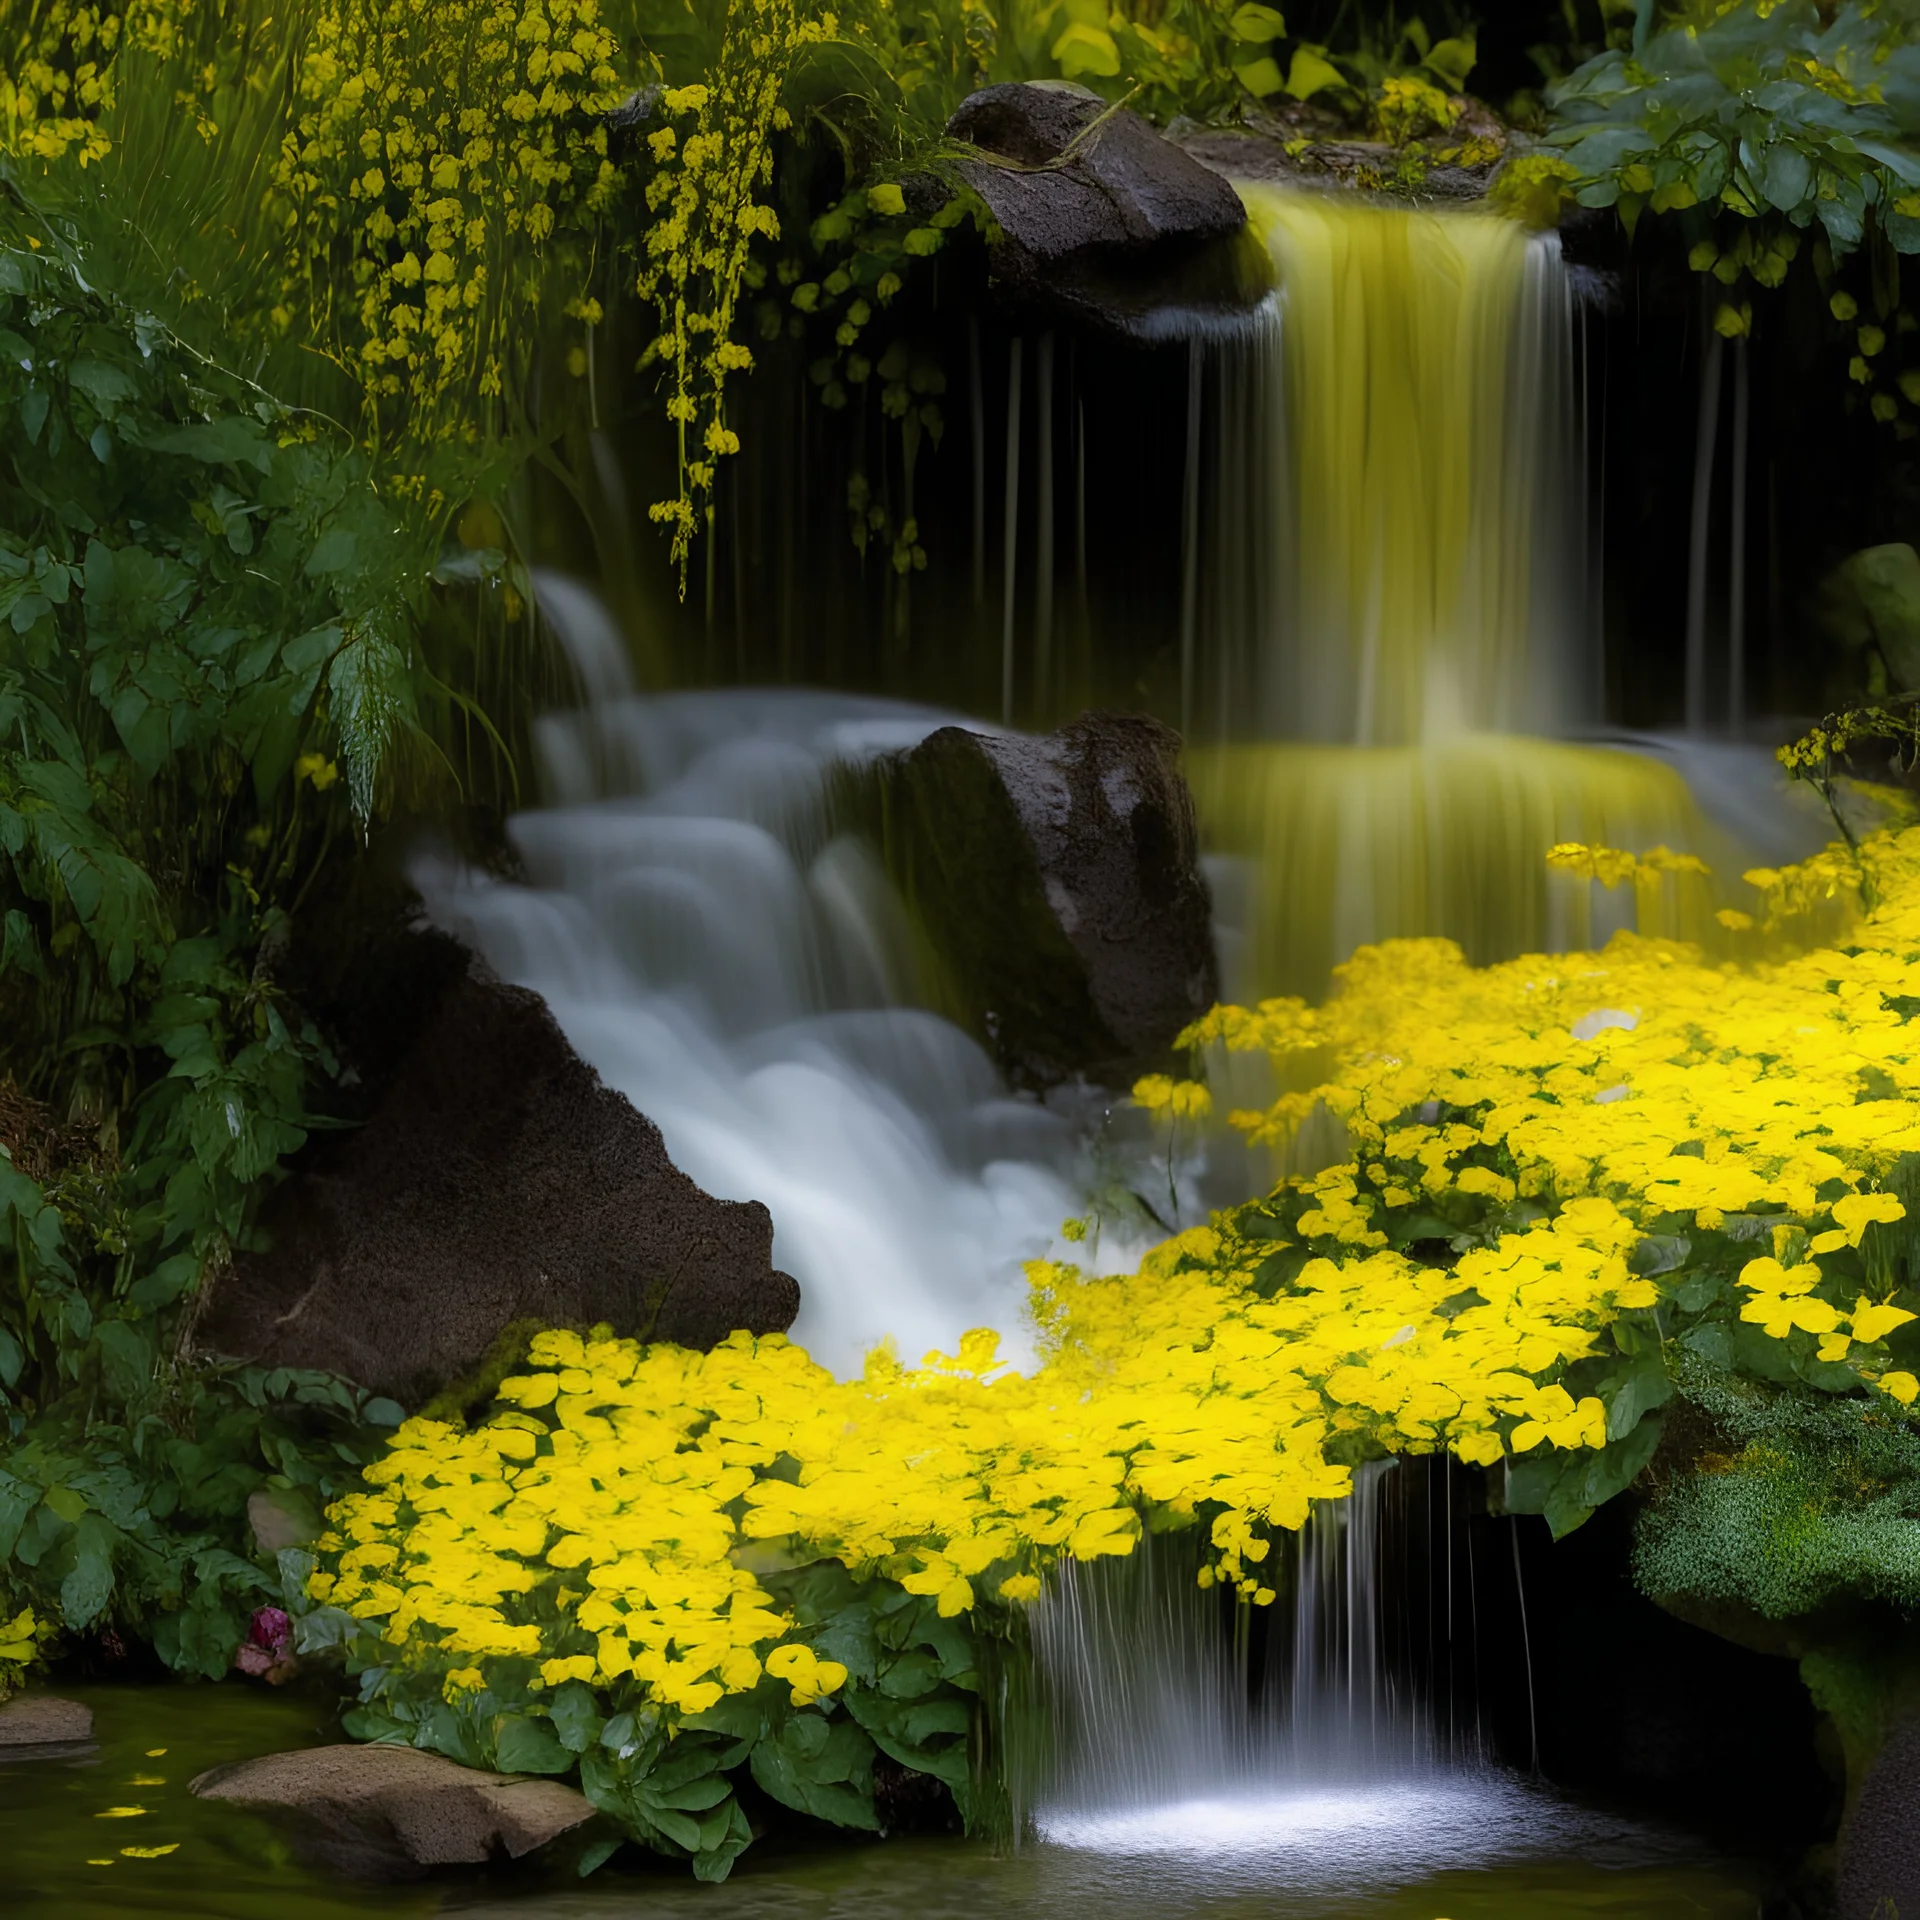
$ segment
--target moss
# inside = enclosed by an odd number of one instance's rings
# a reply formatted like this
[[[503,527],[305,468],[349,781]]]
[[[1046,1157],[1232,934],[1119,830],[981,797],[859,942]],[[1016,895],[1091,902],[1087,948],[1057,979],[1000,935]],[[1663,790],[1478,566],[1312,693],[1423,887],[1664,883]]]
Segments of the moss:
[[[528,1365],[530,1344],[535,1335],[547,1329],[541,1320],[529,1317],[514,1320],[503,1327],[472,1370],[453,1381],[418,1410],[422,1418],[463,1425],[492,1402],[503,1380]]]

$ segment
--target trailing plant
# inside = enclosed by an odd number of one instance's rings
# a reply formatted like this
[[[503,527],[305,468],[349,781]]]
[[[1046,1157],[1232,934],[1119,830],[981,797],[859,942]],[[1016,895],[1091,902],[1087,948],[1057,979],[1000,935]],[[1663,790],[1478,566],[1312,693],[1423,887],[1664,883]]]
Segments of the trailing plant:
[[[642,240],[638,290],[660,316],[663,330],[646,349],[641,365],[660,364],[669,389],[667,411],[676,431],[678,494],[651,507],[651,518],[669,527],[683,589],[692,539],[711,522],[715,462],[738,449],[738,435],[726,425],[725,392],[729,375],[751,369],[754,355],[733,333],[741,291],[764,285],[764,271],[751,257],[755,236],[779,240],[779,218],[760,195],[773,175],[772,136],[792,123],[781,94],[800,49],[831,34],[833,20],[803,20],[792,0],[742,0],[729,10],[717,66],[707,80],[660,93],[665,123],[647,138],[656,169],[645,191],[652,220]]]

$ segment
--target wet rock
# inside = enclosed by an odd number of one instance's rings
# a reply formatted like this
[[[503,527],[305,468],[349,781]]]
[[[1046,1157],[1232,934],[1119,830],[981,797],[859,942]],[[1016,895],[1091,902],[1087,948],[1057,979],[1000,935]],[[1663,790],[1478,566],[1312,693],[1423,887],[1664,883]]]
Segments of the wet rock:
[[[508,1327],[612,1325],[619,1334],[708,1348],[733,1330],[784,1331],[798,1310],[798,1285],[771,1265],[772,1222],[763,1205],[715,1200],[671,1164],[657,1129],[576,1055],[538,994],[502,984],[443,935],[414,933],[390,983],[344,994],[365,1009],[347,1040],[379,1092],[364,1127],[319,1139],[305,1168],[273,1197],[264,1220],[266,1250],[241,1254],[215,1287],[194,1333],[199,1349],[261,1365],[326,1369],[413,1408],[482,1367]]]
[[[916,908],[935,955],[945,1007],[986,1041],[1016,1084],[1041,1087],[1081,1075],[1117,1086],[1166,1061],[1176,1033],[1213,1003],[1217,990],[1208,891],[1199,873],[1193,803],[1178,763],[1179,736],[1150,718],[1091,714],[1050,736],[988,736],[949,726],[869,771],[871,815],[889,867]]]
[[[525,1779],[466,1768],[449,1759],[406,1747],[346,1744],[272,1755],[215,1769],[191,1782],[197,1797],[285,1811],[294,1817],[296,1837],[307,1856],[334,1871],[369,1880],[413,1879],[432,1867],[483,1863],[502,1854],[518,1859],[547,1845],[595,1817],[591,1805],[578,1790],[552,1779]]]
[[[78,1702],[47,1694],[26,1694],[0,1704],[0,1749],[32,1749],[69,1748],[84,1745],[92,1740],[94,1719],[91,1709]]]
[[[1032,301],[1129,336],[1152,337],[1162,329],[1158,317],[1169,309],[1238,312],[1259,301],[1269,284],[1263,254],[1245,239],[1246,211],[1228,182],[1172,144],[1131,111],[1108,112],[1105,101],[1083,89],[1062,84],[1009,83],[985,88],[961,103],[947,131],[996,158],[959,162],[958,172],[989,206],[1003,236],[993,253],[994,273],[1015,292]]]
[[[1889,1915],[1920,1913],[1920,1718],[1908,1717],[1896,1723],[1865,1775],[1840,1836],[1836,1878],[1836,1920],[1886,1920]]]

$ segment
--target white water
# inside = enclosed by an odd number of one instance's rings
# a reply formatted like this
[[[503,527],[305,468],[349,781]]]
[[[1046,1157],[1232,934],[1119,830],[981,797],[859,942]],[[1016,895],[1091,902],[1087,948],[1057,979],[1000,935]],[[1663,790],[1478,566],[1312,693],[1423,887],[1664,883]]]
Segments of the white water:
[[[1195,1534],[1153,1535],[1127,1560],[1060,1565],[1031,1617],[1036,1712],[1008,1768],[1018,1819],[1055,1844],[1150,1853],[1219,1846],[1310,1861],[1371,1820],[1405,1822],[1412,1847],[1522,1789],[1491,1767],[1470,1677],[1495,1669],[1510,1688],[1531,1684],[1512,1636],[1513,1576],[1492,1565],[1476,1570],[1465,1484],[1443,1463],[1414,1468],[1377,1461],[1358,1468],[1350,1497],[1318,1504],[1298,1536],[1280,1535],[1263,1573],[1279,1592],[1270,1608],[1241,1607],[1195,1583],[1202,1548]],[[1501,1580],[1496,1625],[1479,1614]]]
[[[835,1371],[852,1372],[875,1341],[890,1337],[909,1363],[990,1324],[1017,1365],[1029,1357],[1022,1261],[1052,1251],[1060,1222],[1081,1210],[1082,1134],[1068,1114],[1007,1094],[985,1052],[955,1026],[917,1005],[913,933],[885,874],[864,842],[833,832],[825,791],[831,768],[916,742],[952,716],[896,703],[802,690],[635,694],[622,644],[603,606],[574,582],[541,580],[541,607],[567,646],[589,700],[583,711],[543,718],[537,730],[548,805],[509,824],[528,884],[509,884],[443,862],[422,864],[416,876],[433,918],[470,941],[502,977],[540,992],[579,1053],[659,1127],[675,1164],[716,1197],[764,1201],[774,1218],[774,1263],[798,1279],[803,1303],[793,1336]],[[1124,1263],[1129,1248],[1109,1237],[1107,1259]]]

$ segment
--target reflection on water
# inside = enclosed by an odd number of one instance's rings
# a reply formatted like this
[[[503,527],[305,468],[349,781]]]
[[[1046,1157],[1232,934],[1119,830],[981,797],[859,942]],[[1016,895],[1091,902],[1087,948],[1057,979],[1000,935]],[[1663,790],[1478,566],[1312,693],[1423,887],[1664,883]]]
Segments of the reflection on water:
[[[276,1829],[227,1806],[192,1800],[186,1783],[202,1769],[250,1754],[333,1739],[325,1698],[226,1686],[72,1690],[96,1709],[98,1747],[86,1758],[0,1764],[0,1912],[43,1920],[349,1920],[352,1915],[422,1920],[882,1920],[978,1920],[983,1914],[1140,1920],[1182,1915],[1241,1920],[1564,1920],[1601,1915],[1646,1920],[1755,1920],[1762,1878],[1689,1836],[1656,1834],[1493,1773],[1387,1786],[1196,1801],[1111,1819],[1059,1820],[1043,1843],[1008,1856],[959,1840],[776,1842],[749,1855],[724,1889],[704,1887],[664,1863],[624,1859],[583,1885],[552,1869],[455,1874],[403,1889],[331,1883],[300,1865]],[[176,1852],[141,1860],[122,1847],[176,1847]],[[99,1818],[118,1806],[141,1806],[138,1816]]]

